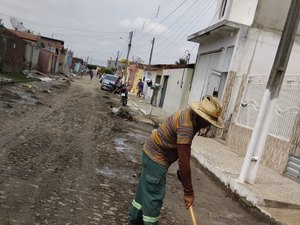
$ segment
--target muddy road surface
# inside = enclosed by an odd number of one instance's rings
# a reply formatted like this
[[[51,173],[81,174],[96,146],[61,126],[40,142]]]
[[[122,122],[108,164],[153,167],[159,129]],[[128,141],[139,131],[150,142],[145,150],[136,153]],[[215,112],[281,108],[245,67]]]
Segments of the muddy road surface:
[[[120,103],[117,96],[100,90],[98,80],[89,81],[87,77],[75,79],[69,86],[65,86],[53,93],[41,93],[38,97],[44,104],[30,105],[23,103],[12,103],[1,108],[0,121],[0,225],[42,225],[46,224],[55,225],[86,225],[90,224],[113,225],[127,225],[127,212],[133,198],[140,170],[140,159],[143,142],[153,128],[136,120],[131,120],[127,114],[120,116],[114,116],[111,112],[111,107],[118,107]],[[251,224],[270,224],[268,220],[253,214],[232,197],[193,163],[193,177],[196,199],[194,207],[200,225]],[[184,209],[182,199],[183,195],[181,185],[175,176],[176,165],[170,169],[168,176],[167,192],[161,217],[161,225],[172,224],[191,224],[188,211]],[[139,113],[127,107],[125,109],[134,117]]]

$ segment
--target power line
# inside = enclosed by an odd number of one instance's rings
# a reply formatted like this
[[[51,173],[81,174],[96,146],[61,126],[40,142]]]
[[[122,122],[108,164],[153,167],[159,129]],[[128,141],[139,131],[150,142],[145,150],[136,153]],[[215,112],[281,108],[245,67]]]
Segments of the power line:
[[[120,32],[106,31],[90,30],[81,29],[75,28],[64,27],[62,26],[52,25],[44,23],[33,21],[21,18],[19,18],[15,17],[16,18],[20,20],[25,21],[29,23],[40,25],[56,28],[65,30],[76,31],[83,32],[100,33],[107,33],[107,34],[111,33],[111,34],[113,33],[118,34],[116,33],[122,34],[127,33],[129,32]],[[12,16],[13,18],[15,16],[8,15],[0,12],[0,15],[11,18]]]
[[[166,16],[163,20],[158,23],[152,28],[148,31],[149,33],[153,31],[166,20],[174,13],[189,0],[185,0],[180,4]],[[137,42],[144,38],[144,35],[143,37],[135,41]]]
[[[174,39],[174,43],[176,40],[176,43],[175,44],[166,46],[162,51],[160,51],[159,57],[166,53],[165,52],[171,48],[176,46],[182,39],[184,37],[186,37],[189,32],[193,29],[195,24],[196,24],[202,20],[204,15],[210,10],[204,10],[211,6],[216,2],[212,1],[209,1],[211,2],[207,4],[203,11],[201,11],[201,15],[199,19],[195,21],[193,22],[195,23],[190,23],[182,32],[181,30],[182,35],[178,38]],[[189,28],[190,28],[186,33],[185,31]]]
[[[193,4],[179,16],[177,20],[172,24],[168,27],[169,29],[165,31],[158,35],[159,36],[161,36],[169,32],[170,32],[170,27],[171,29],[174,25],[178,25],[178,22],[184,18],[185,17],[186,17],[190,18],[190,14],[187,13],[187,11],[188,11],[196,5],[200,3],[202,1],[196,0],[195,0]],[[193,12],[199,10],[195,7],[193,11]]]
[[[188,20],[183,20],[183,23],[178,26],[176,34],[177,33],[182,33],[182,31],[180,29],[183,27],[185,27],[184,31],[185,30],[187,26],[191,26],[192,22],[191,24],[190,21],[195,21],[194,18],[195,17],[197,18],[201,16],[203,12],[206,8],[205,4],[211,1],[212,0],[203,0],[201,3],[200,7],[201,7],[205,6],[202,10],[198,10],[195,6],[194,11],[191,12],[191,13],[187,19]],[[170,38],[169,36],[166,36],[158,42],[161,43],[156,46],[161,46],[167,39],[169,42]],[[188,24],[190,25],[187,25]]]
[[[201,6],[203,6],[202,10],[198,11],[198,7],[196,7],[193,11],[188,14],[190,17],[184,20],[187,22],[183,23],[184,24],[179,23],[179,27],[175,22],[176,26],[174,27],[178,27],[176,33],[180,33],[183,34],[173,40],[172,44],[167,44],[165,48],[162,51],[156,52],[156,54],[158,53],[158,58],[171,58],[166,55],[167,51],[174,46],[175,47],[181,40],[182,42],[183,37],[186,37],[190,31],[194,28],[194,25],[198,23],[202,20],[204,15],[209,11],[208,8],[212,7],[215,3],[217,1],[211,1],[207,0],[201,2]],[[170,37],[166,36],[163,41],[159,41],[160,45],[159,43],[157,46],[161,46],[163,42],[167,40],[169,41]],[[196,14],[198,19],[198,17],[200,18],[191,23],[186,23],[193,19]],[[197,47],[197,44],[195,44],[192,49],[191,52]],[[181,30],[181,26],[182,27],[185,26],[185,29]],[[196,3],[194,1],[192,5]],[[191,15],[192,12],[192,16],[189,15]],[[191,8],[190,6],[189,9]]]
[[[195,0],[190,6],[190,7],[181,13],[176,21],[169,26],[168,29],[161,33],[157,35],[156,34],[156,38],[163,36],[165,36],[165,34],[171,33],[171,29],[174,25],[175,27],[179,25],[180,25],[179,21],[183,21],[187,17],[189,19],[191,19],[190,13],[186,13],[192,8],[193,8],[193,6],[194,8],[191,13],[195,12],[193,11],[198,11],[197,7],[195,7],[194,6],[200,3],[202,2],[198,0]],[[137,44],[137,42],[134,43]],[[168,38],[167,36],[166,38]]]
[[[201,21],[202,17],[208,12],[208,10],[206,11],[202,11],[201,16],[200,18],[193,23],[192,23],[188,26],[182,31],[183,35],[179,36],[179,38],[174,39],[173,43],[176,43],[171,45],[166,46],[166,48],[164,50],[160,51],[160,56],[166,53],[170,48],[174,47],[184,38],[189,34],[194,27],[194,25]],[[208,4],[206,7],[212,6],[214,4]],[[187,32],[184,31],[188,30],[187,31]],[[188,29],[189,28],[191,29]]]

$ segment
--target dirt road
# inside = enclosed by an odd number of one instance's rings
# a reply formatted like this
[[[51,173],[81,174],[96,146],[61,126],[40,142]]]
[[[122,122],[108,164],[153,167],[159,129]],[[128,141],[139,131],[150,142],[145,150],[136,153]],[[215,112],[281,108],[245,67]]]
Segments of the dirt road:
[[[89,224],[118,225],[127,224],[127,212],[133,197],[140,168],[140,158],[143,142],[154,127],[112,115],[109,106],[118,106],[119,102],[117,97],[100,90],[97,80],[90,81],[85,77],[76,79],[69,87],[65,87],[53,94],[42,94],[38,97],[46,104],[38,105],[15,104],[11,107],[1,108],[0,121],[0,225],[7,225],[31,224],[70,225],[74,224],[82,225]],[[212,225],[227,224],[269,224],[269,220],[252,215],[246,210],[233,198],[202,171],[196,168],[193,163],[193,178],[197,199],[194,207],[200,224]],[[188,213],[183,207],[182,196],[182,189],[174,174],[175,167],[170,170],[168,177],[167,194],[161,216],[161,224],[190,224]],[[133,116],[138,113],[127,108]]]

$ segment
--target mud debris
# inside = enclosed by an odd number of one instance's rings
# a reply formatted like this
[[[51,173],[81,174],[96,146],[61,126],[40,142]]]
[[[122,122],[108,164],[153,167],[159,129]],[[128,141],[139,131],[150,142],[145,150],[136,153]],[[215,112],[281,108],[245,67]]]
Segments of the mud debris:
[[[112,117],[120,117],[127,120],[132,121],[134,120],[133,116],[126,110],[124,108],[120,107],[118,108],[112,107],[112,112],[110,113]]]

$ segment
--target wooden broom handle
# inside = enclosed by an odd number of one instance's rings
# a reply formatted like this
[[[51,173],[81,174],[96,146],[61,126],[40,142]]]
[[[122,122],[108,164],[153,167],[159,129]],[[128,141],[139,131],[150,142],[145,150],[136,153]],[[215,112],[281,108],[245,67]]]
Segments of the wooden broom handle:
[[[198,225],[197,224],[195,216],[194,211],[192,206],[190,206],[189,209],[190,215],[192,220],[192,224],[194,225]]]

